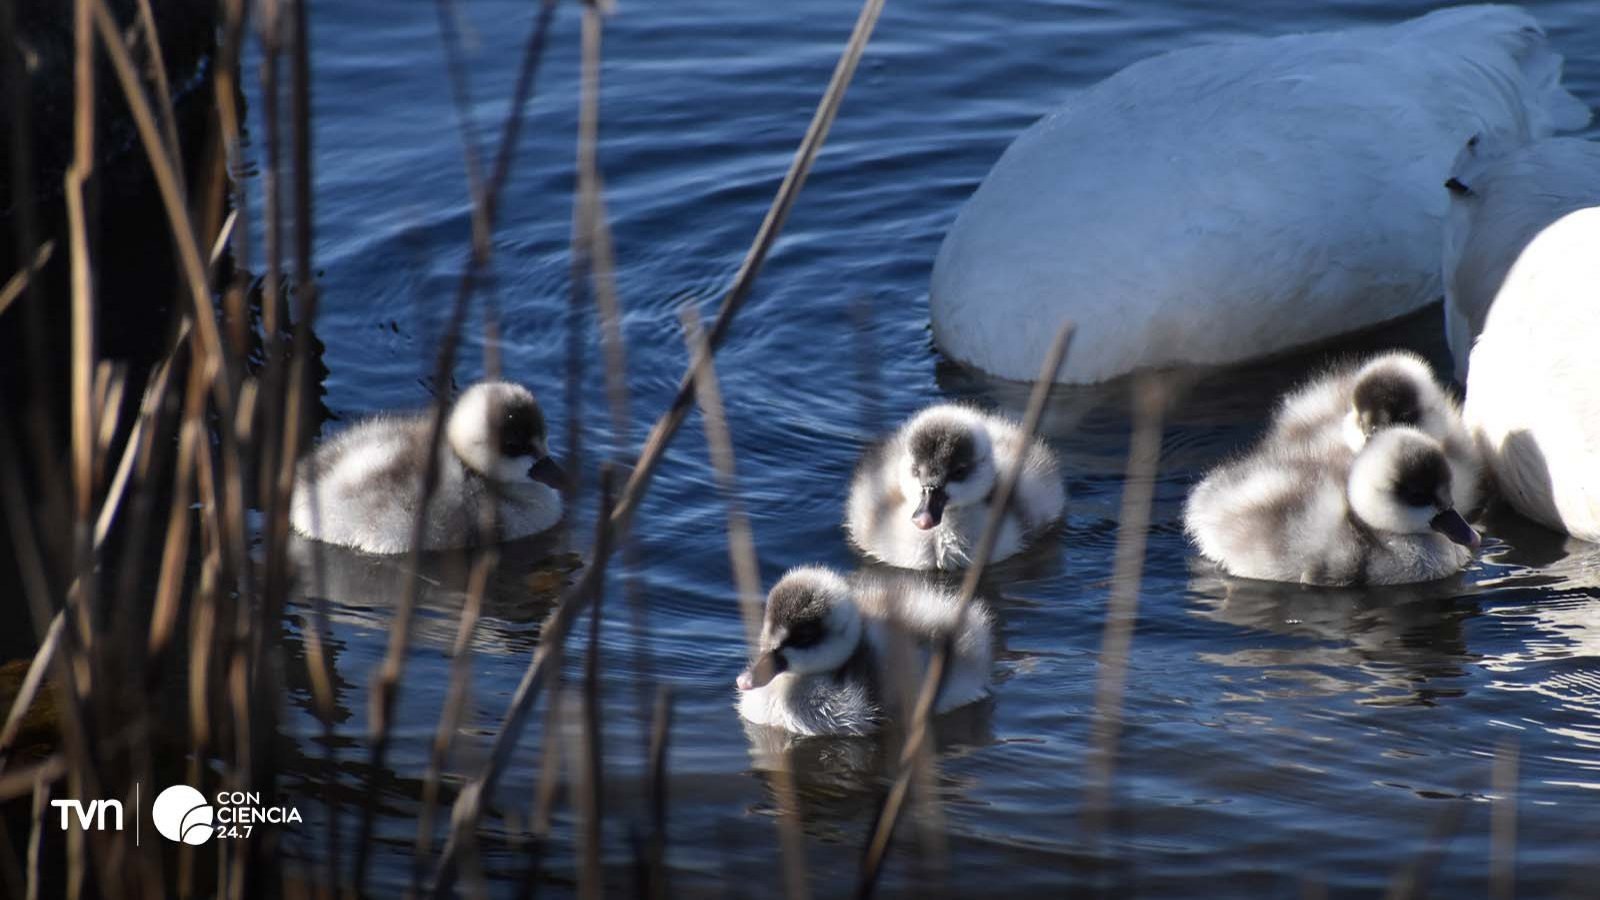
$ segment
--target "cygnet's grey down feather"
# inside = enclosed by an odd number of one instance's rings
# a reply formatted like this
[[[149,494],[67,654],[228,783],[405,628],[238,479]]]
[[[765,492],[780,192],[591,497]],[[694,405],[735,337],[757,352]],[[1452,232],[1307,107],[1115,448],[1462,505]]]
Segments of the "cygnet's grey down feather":
[[[1020,552],[1062,516],[1066,496],[1055,454],[1041,439],[1028,440],[1014,421],[959,404],[939,404],[922,410],[892,435],[869,448],[857,466],[847,503],[845,525],[850,540],[864,555],[897,567],[912,569],[964,569],[983,529],[993,491],[1002,470],[1020,460],[1021,469],[1016,491],[1003,523],[992,558],[999,561]]]
[[[950,590],[920,579],[859,575],[848,578],[822,567],[800,567],[787,572],[769,593],[757,657],[738,679],[740,716],[753,724],[773,726],[798,735],[861,735],[875,732],[897,710],[900,698],[913,695],[935,646],[949,637],[952,649],[944,682],[935,702],[935,712],[945,712],[988,696],[993,655],[991,617],[985,605],[975,599],[962,610]]]
[[[1397,584],[1439,579],[1458,572],[1470,559],[1479,539],[1454,508],[1451,467],[1441,443],[1416,428],[1400,425],[1377,431],[1355,455],[1342,447],[1317,451],[1282,447],[1266,441],[1249,455],[1215,468],[1191,493],[1185,509],[1185,529],[1203,554],[1233,576],[1326,585]]]
[[[1481,460],[1475,443],[1469,438],[1459,407],[1422,357],[1408,351],[1388,351],[1360,361],[1335,367],[1285,395],[1275,411],[1264,442],[1279,449],[1337,458],[1342,447],[1354,454],[1378,430],[1397,425],[1412,425],[1440,442],[1452,469],[1453,505],[1464,514],[1475,510],[1481,497]]]
[[[420,544],[425,551],[459,547],[475,543],[485,522],[492,524],[491,540],[509,540],[546,531],[561,519],[564,474],[549,456],[545,422],[533,395],[520,385],[486,381],[466,390],[452,407],[438,452],[437,483],[428,505]],[[424,473],[428,461],[430,425],[427,412],[410,415],[382,415],[357,424],[322,444],[298,465],[289,518],[295,531],[308,538],[384,555],[408,551]]]

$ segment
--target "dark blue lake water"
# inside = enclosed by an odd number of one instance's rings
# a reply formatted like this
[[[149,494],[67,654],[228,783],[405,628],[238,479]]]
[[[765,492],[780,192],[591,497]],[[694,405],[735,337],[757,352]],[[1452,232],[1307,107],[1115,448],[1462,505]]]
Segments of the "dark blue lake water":
[[[1047,425],[1073,496],[1059,543],[994,571],[986,591],[1000,623],[996,697],[941,732],[935,804],[913,806],[912,818],[943,830],[947,860],[926,852],[916,829],[902,829],[883,887],[906,891],[932,866],[960,892],[1097,885],[1155,895],[1296,894],[1305,886],[1371,894],[1437,853],[1427,876],[1442,895],[1480,895],[1488,889],[1494,756],[1515,751],[1516,873],[1525,896],[1592,893],[1600,800],[1600,552],[1507,519],[1490,521],[1488,550],[1462,578],[1419,589],[1341,592],[1227,583],[1194,566],[1178,520],[1185,492],[1205,468],[1256,435],[1271,397],[1325,357],[1311,353],[1295,361],[1191,382],[1169,411],[1131,657],[1112,821],[1093,866],[1082,826],[1087,754],[1130,421],[1125,389],[1057,390]],[[864,441],[928,401],[962,396],[1020,413],[1025,390],[962,373],[931,347],[926,299],[929,270],[944,229],[1011,137],[1083,86],[1162,50],[1225,37],[1395,21],[1429,9],[1415,2],[1192,4],[890,1],[827,146],[718,364],[766,585],[792,564],[857,565],[838,528],[848,475]],[[615,242],[636,440],[669,399],[686,360],[677,313],[688,302],[707,312],[737,267],[800,137],[858,9],[852,0],[624,2],[606,29],[600,151]],[[314,5],[317,243],[328,405],[341,419],[428,402],[431,358],[467,253],[470,203],[434,4],[355,1]],[[730,704],[745,652],[727,558],[725,517],[695,417],[670,451],[636,523],[640,622],[612,576],[602,635],[606,735],[608,884],[629,889],[630,834],[643,823],[641,701],[666,684],[674,697],[668,861],[678,890],[764,897],[781,889],[773,781]],[[502,207],[488,298],[499,308],[501,368],[543,398],[555,436],[566,434],[566,335],[578,52],[578,8],[563,4]],[[401,564],[333,554],[327,564],[338,716],[326,738],[298,659],[290,659],[291,795],[308,818],[283,838],[309,864],[328,858],[326,783],[341,800],[339,832],[354,836],[353,802],[367,783],[367,684],[385,649]],[[406,884],[429,745],[446,695],[465,576],[441,560],[424,572],[421,619],[404,685],[373,873],[380,886]],[[471,644],[472,691],[445,775],[452,785],[476,772],[570,564],[545,560],[549,542],[507,549]],[[807,741],[794,757],[814,890],[827,897],[849,888],[894,755],[872,741]],[[472,0],[459,5],[476,117],[486,142],[495,139],[536,3]],[[523,739],[480,835],[480,865],[494,895],[512,895],[530,861],[521,835],[536,793],[541,723]],[[1534,7],[1568,61],[1568,83],[1588,104],[1600,104],[1600,10],[1583,0]],[[592,335],[581,425],[589,484],[610,442],[598,345]],[[562,893],[576,883],[573,817],[563,802],[540,882]],[[1436,311],[1364,342],[1440,349]],[[585,553],[596,509],[591,488],[555,550]],[[464,386],[483,372],[482,318],[475,318],[455,379]],[[312,606],[289,609],[289,646],[300,647]]]

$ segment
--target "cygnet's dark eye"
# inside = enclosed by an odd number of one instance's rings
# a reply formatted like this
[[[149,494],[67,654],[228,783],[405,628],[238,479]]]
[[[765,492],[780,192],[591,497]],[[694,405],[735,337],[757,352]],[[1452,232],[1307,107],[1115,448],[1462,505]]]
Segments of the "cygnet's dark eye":
[[[534,456],[536,431],[533,420],[525,410],[520,408],[513,408],[505,413],[501,421],[498,434],[500,451],[502,455],[509,457]]]
[[[821,622],[812,620],[799,623],[790,629],[788,636],[784,642],[784,646],[803,649],[815,645],[823,639],[823,628]]]
[[[1419,508],[1434,506],[1434,499],[1430,492],[1422,490],[1413,485],[1396,485],[1395,493],[1404,505]]]
[[[949,474],[948,478],[952,481],[963,481],[971,475],[972,471],[972,466],[968,465],[963,465],[952,470]]]

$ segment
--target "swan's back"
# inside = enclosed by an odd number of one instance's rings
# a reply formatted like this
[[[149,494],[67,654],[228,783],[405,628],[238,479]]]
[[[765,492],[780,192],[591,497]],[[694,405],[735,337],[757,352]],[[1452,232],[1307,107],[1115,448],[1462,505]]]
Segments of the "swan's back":
[[[930,298],[935,338],[952,356],[1007,378],[1033,378],[1057,321],[1073,319],[1079,334],[1059,380],[1078,383],[1104,380],[1140,367],[1180,363],[1222,363],[1281,350],[1401,315],[1439,296],[1439,232],[1447,201],[1441,186],[1460,147],[1473,133],[1490,132],[1513,144],[1587,121],[1587,110],[1558,86],[1560,64],[1532,17],[1512,7],[1468,7],[1441,11],[1391,27],[1248,40],[1176,51],[1132,65],[1091,88],[1023,133],[1003,155],[958,217],[936,259]]]
[[[1454,197],[1446,233],[1443,267],[1446,279],[1447,336],[1455,362],[1457,378],[1465,382],[1473,339],[1482,331],[1490,307],[1518,256],[1539,231],[1572,211],[1600,204],[1600,144],[1573,138],[1555,138],[1538,141],[1495,157],[1494,148],[1481,142],[1463,151],[1452,176],[1467,192]]]

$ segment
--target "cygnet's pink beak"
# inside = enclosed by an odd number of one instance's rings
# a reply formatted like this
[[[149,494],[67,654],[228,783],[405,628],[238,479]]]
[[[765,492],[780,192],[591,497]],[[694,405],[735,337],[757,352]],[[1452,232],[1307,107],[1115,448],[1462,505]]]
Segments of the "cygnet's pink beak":
[[[929,530],[940,524],[948,496],[942,488],[925,486],[922,493],[921,500],[913,515],[912,520],[915,526],[922,530]]]
[[[736,679],[736,686],[739,691],[748,691],[755,687],[752,673],[748,669],[741,672]]]

